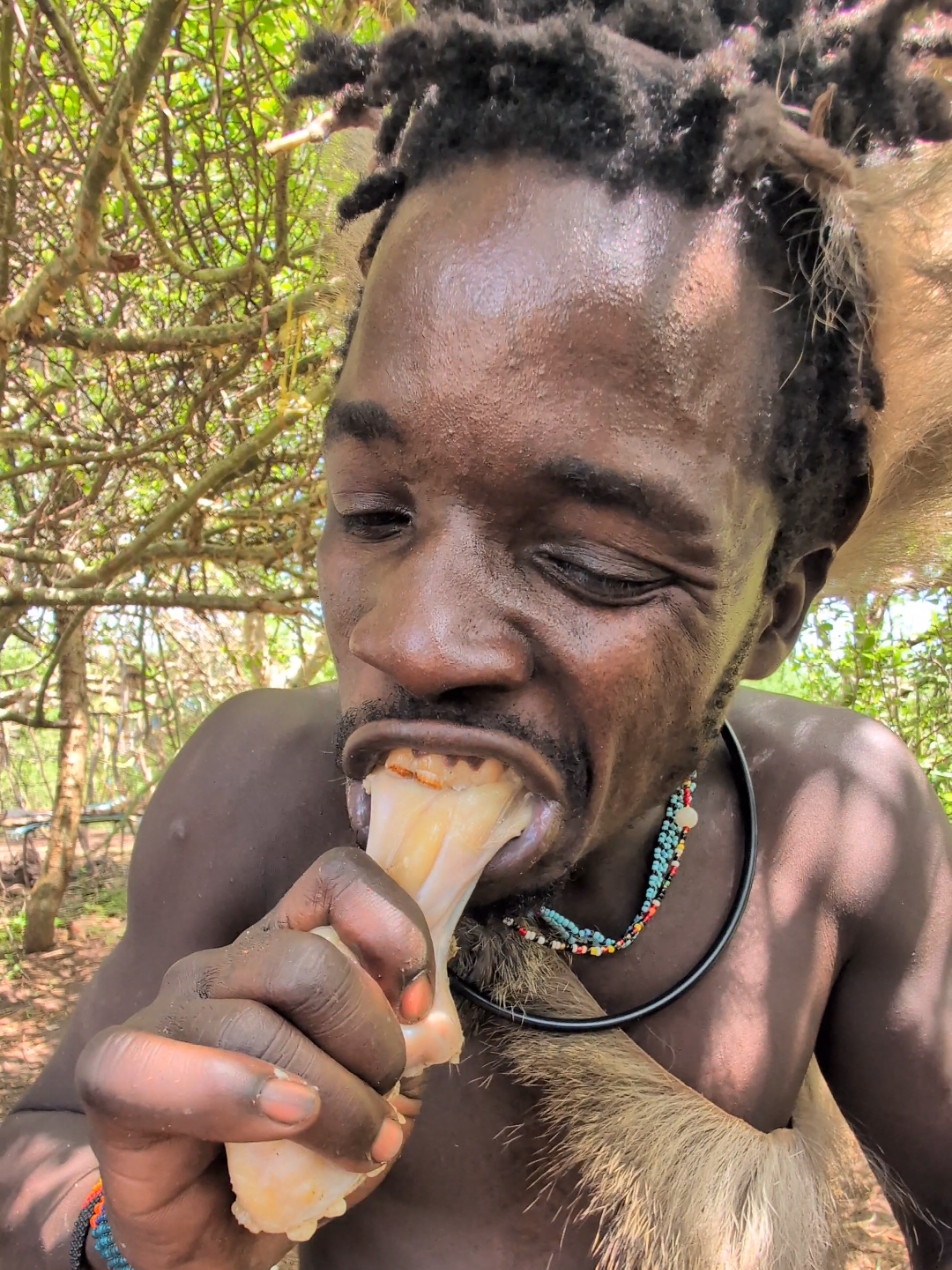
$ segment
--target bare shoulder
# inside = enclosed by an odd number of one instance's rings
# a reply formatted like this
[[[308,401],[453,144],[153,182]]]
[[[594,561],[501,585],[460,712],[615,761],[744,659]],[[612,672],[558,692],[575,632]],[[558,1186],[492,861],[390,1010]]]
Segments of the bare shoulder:
[[[149,876],[159,869],[169,887],[167,869],[183,870],[194,884],[198,875],[214,884],[219,909],[226,910],[229,889],[237,889],[255,909],[270,907],[321,851],[350,839],[341,774],[337,768],[334,742],[339,710],[335,684],[306,689],[249,691],[224,703],[203,723],[172,763],[150,802],[136,843],[130,880],[130,925],[137,920],[136,900],[147,897]],[[260,913],[240,915],[255,921]]]
[[[863,781],[884,768],[901,782],[908,781],[923,789],[928,789],[928,783],[913,755],[896,734],[876,720],[847,708],[823,705],[780,694],[751,689],[741,689],[730,712],[731,720],[742,737],[751,764],[772,768],[775,763],[780,763],[776,776],[785,768],[793,780],[821,769]]]
[[[208,717],[171,764],[152,803],[160,799],[161,791],[174,788],[176,793],[197,781],[206,795],[233,795],[242,784],[242,774],[256,781],[292,783],[303,769],[329,779],[335,772],[334,736],[339,716],[339,699],[334,682],[311,688],[259,688],[230,698]]]
[[[916,894],[920,912],[930,876],[952,869],[949,822],[925,774],[904,742],[880,722],[847,709],[824,706],[757,690],[741,690],[730,716],[742,741],[753,773],[765,843],[774,853],[778,868],[788,865],[823,885],[825,895],[844,918],[873,918]]]

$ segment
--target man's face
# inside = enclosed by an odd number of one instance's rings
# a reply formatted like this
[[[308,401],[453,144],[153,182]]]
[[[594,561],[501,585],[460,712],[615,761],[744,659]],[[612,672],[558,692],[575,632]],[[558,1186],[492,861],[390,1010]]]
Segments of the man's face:
[[[375,258],[327,432],[328,516],[319,556],[323,604],[346,721],[410,717],[494,728],[539,753],[561,782],[569,811],[559,833],[528,851],[501,854],[485,875],[477,899],[548,886],[579,859],[665,800],[711,740],[712,707],[764,602],[761,585],[778,518],[758,456],[776,358],[772,302],[741,258],[734,212],[689,212],[650,189],[620,199],[593,181],[526,158],[466,166],[405,196]]]

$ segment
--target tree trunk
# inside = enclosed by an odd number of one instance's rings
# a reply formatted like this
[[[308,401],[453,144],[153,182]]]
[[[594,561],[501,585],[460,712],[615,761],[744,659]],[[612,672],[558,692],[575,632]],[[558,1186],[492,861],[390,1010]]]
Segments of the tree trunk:
[[[86,655],[84,621],[80,621],[62,644],[59,665],[60,702],[60,721],[68,725],[61,733],[57,787],[44,870],[31,892],[27,904],[24,952],[31,953],[48,950],[53,946],[55,921],[71,875],[85,792],[89,727]],[[56,615],[57,629],[61,641],[73,615],[68,610],[58,610]]]

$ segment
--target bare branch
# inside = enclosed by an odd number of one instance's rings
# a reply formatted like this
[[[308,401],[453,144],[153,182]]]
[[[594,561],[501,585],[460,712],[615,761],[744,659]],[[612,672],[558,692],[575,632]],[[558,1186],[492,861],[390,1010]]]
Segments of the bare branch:
[[[34,717],[25,715],[21,712],[12,711],[10,712],[0,713],[0,723],[9,722],[32,728],[41,728],[65,730],[71,725],[49,720],[37,721]]]
[[[132,130],[155,70],[164,51],[172,28],[185,6],[186,0],[152,0],[128,68],[121,76],[101,122],[84,173],[76,205],[72,242],[62,253],[36,273],[17,298],[0,310],[0,341],[9,343],[18,336],[31,333],[42,319],[54,311],[65,292],[98,256],[102,196],[120,159],[122,148]]]
[[[140,560],[144,551],[169,530],[204,496],[224,481],[264,448],[286,428],[301,417],[301,411],[287,410],[277,414],[271,422],[224,457],[209,465],[203,476],[197,480],[176,500],[155,517],[137,536],[134,540],[97,569],[80,573],[64,585],[71,589],[82,589],[111,581],[136,565]],[[0,598],[0,609],[16,601]]]
[[[0,482],[12,480],[25,475],[62,468],[85,466],[92,463],[113,462],[133,459],[162,448],[170,442],[185,434],[187,427],[182,425],[138,445],[114,450],[91,450],[21,466],[6,472],[0,471]]]
[[[68,19],[58,8],[53,0],[37,0],[38,7],[47,19],[57,36],[66,66],[73,79],[83,96],[98,114],[103,114],[107,105],[89,75]]]
[[[265,143],[263,148],[268,155],[276,155],[308,143],[325,143],[335,132],[351,128],[364,128],[378,130],[382,119],[382,110],[367,107],[357,115],[330,108],[312,119],[302,128]]]
[[[295,616],[305,602],[315,601],[319,598],[316,589],[283,589],[260,595],[202,593],[197,595],[187,591],[162,593],[145,590],[111,590],[104,588],[67,589],[63,587],[33,587],[14,590],[0,591],[0,607],[58,607],[66,605],[81,605],[85,607],[101,607],[183,608],[198,611],[260,612]]]
[[[72,613],[65,626],[59,633],[37,691],[34,709],[34,726],[42,726],[45,721],[45,697],[54,671],[59,662],[70,638],[85,619],[89,611],[89,606],[85,606]]]
[[[0,244],[0,301],[6,303],[10,285],[10,250],[16,227],[16,207],[17,189],[15,159],[15,130],[13,108],[13,72],[12,68],[14,23],[12,8],[8,3],[0,19],[0,136],[2,143],[0,154]]]
[[[40,345],[78,349],[100,355],[116,353],[158,353],[222,347],[260,338],[279,327],[289,318],[299,317],[311,309],[322,288],[318,286],[311,286],[241,322],[174,327],[150,331],[130,329],[109,330],[104,328],[48,328],[37,333],[30,342]]]

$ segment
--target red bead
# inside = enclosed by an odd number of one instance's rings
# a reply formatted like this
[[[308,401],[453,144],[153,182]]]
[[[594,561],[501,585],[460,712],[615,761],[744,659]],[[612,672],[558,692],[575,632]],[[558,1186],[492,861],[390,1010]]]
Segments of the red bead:
[[[521,936],[526,937],[528,933],[527,928],[521,926],[517,928],[518,932]]]

